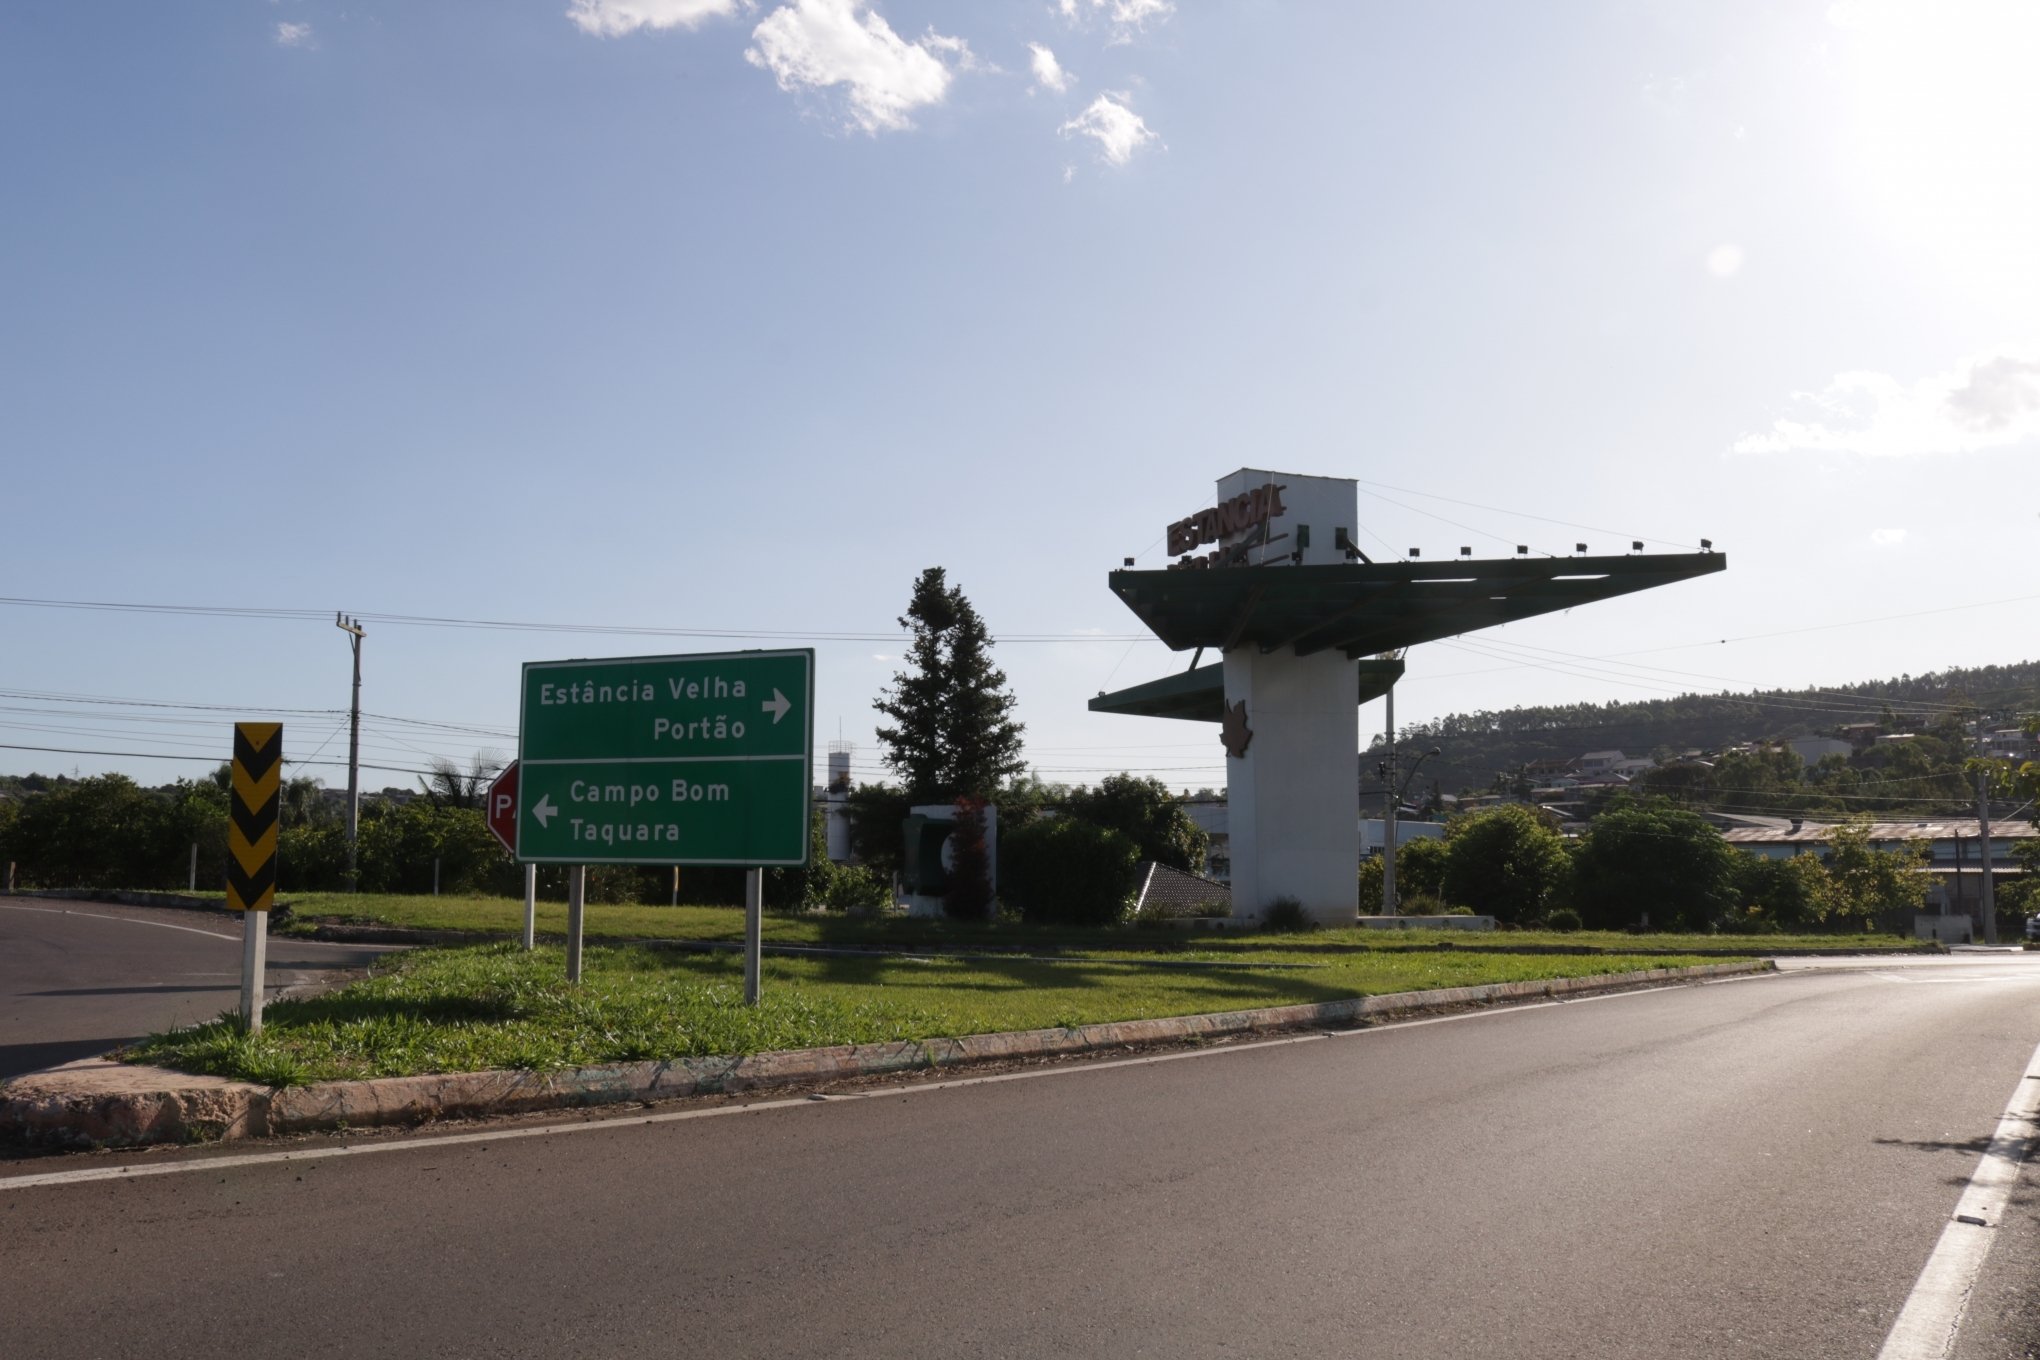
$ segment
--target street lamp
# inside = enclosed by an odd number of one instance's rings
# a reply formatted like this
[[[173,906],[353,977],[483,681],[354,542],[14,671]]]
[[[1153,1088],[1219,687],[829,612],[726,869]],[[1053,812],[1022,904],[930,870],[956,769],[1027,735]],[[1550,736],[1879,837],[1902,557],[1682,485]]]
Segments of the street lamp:
[[[1395,881],[1395,865],[1398,812],[1402,800],[1425,758],[1441,755],[1441,748],[1434,747],[1416,757],[1399,787],[1394,778],[1398,756],[1392,749],[1380,768],[1386,789],[1387,800],[1384,822],[1382,915],[1399,916],[1399,895]]]

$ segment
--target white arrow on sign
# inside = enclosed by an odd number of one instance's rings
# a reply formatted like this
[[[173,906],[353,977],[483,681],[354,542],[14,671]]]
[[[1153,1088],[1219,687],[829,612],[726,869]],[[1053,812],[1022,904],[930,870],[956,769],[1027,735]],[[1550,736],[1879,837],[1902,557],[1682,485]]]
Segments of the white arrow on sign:
[[[775,725],[783,718],[793,705],[776,686],[775,686],[772,699],[761,703],[761,707],[764,711],[773,713]]]
[[[547,828],[550,818],[557,815],[560,810],[550,804],[549,794],[542,797],[532,808],[532,814],[538,821],[542,829]]]

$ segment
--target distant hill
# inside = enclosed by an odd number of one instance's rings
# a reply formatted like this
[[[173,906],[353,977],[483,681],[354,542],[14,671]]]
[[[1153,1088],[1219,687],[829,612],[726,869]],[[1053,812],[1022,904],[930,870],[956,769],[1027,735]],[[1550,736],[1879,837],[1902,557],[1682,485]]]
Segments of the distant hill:
[[[1589,751],[1619,749],[1631,757],[1673,758],[1688,750],[1717,751],[1741,744],[1832,733],[1847,724],[1878,723],[1884,731],[1950,729],[1952,724],[1980,717],[2009,723],[2040,708],[2040,660],[1975,668],[1960,668],[1831,688],[1686,695],[1641,701],[1525,707],[1451,715],[1400,729],[1397,744],[1404,751],[1438,746],[1442,754],[1426,763],[1421,780],[1448,793],[1484,790],[1533,761],[1574,759]]]

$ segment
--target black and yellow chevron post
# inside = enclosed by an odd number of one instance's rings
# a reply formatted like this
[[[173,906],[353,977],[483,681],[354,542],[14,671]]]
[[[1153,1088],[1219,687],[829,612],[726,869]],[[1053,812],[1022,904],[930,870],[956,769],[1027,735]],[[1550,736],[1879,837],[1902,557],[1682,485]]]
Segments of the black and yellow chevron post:
[[[230,795],[227,874],[227,905],[230,910],[268,912],[273,904],[277,875],[277,854],[282,740],[280,723],[237,723],[235,727]]]

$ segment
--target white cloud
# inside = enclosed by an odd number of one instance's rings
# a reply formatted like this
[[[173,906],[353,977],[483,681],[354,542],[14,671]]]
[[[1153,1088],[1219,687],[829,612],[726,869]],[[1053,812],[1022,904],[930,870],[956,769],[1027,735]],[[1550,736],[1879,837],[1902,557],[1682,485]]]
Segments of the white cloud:
[[[573,0],[567,13],[570,20],[585,32],[601,37],[618,37],[641,29],[695,28],[712,18],[726,17],[750,8],[750,0]]]
[[[1793,400],[1809,410],[1804,419],[1778,418],[1767,433],[1745,435],[1731,446],[1734,453],[1759,454],[1795,451],[1836,452],[1885,457],[1968,452],[2040,439],[2040,361],[2027,352],[2008,351],[1963,361],[1954,368],[1907,384],[1885,373],[1863,371],[1840,372],[1821,391],[1794,393]]]
[[[1907,530],[1900,528],[1880,528],[1873,531],[1871,535],[1871,542],[1877,546],[1892,546],[1902,543],[1907,535]]]
[[[1715,247],[1706,255],[1705,264],[1709,273],[1720,279],[1732,278],[1739,272],[1744,262],[1744,254],[1740,247],[1733,244],[1724,243]]]
[[[1032,73],[1038,87],[1047,89],[1057,94],[1066,93],[1073,79],[1073,75],[1062,67],[1051,49],[1038,43],[1030,43]]]
[[[1099,95],[1084,112],[1061,126],[1060,134],[1088,136],[1097,139],[1105,160],[1116,166],[1126,165],[1141,146],[1158,140],[1157,135],[1123,101],[1126,96],[1107,93]]]
[[[766,17],[753,32],[754,45],[745,51],[747,61],[771,72],[782,89],[794,93],[842,85],[847,88],[850,124],[868,133],[908,128],[912,110],[942,102],[954,76],[949,63],[970,70],[976,63],[965,40],[930,32],[916,43],[903,40],[862,0],[794,0]]]
[[[310,48],[316,44],[312,27],[309,23],[278,22],[275,27],[274,40],[278,45],[295,48]]]
[[[1094,16],[1103,17],[1112,29],[1110,43],[1128,43],[1135,34],[1145,31],[1150,23],[1160,23],[1174,15],[1176,0],[1058,0],[1057,10],[1066,21],[1077,25]]]

